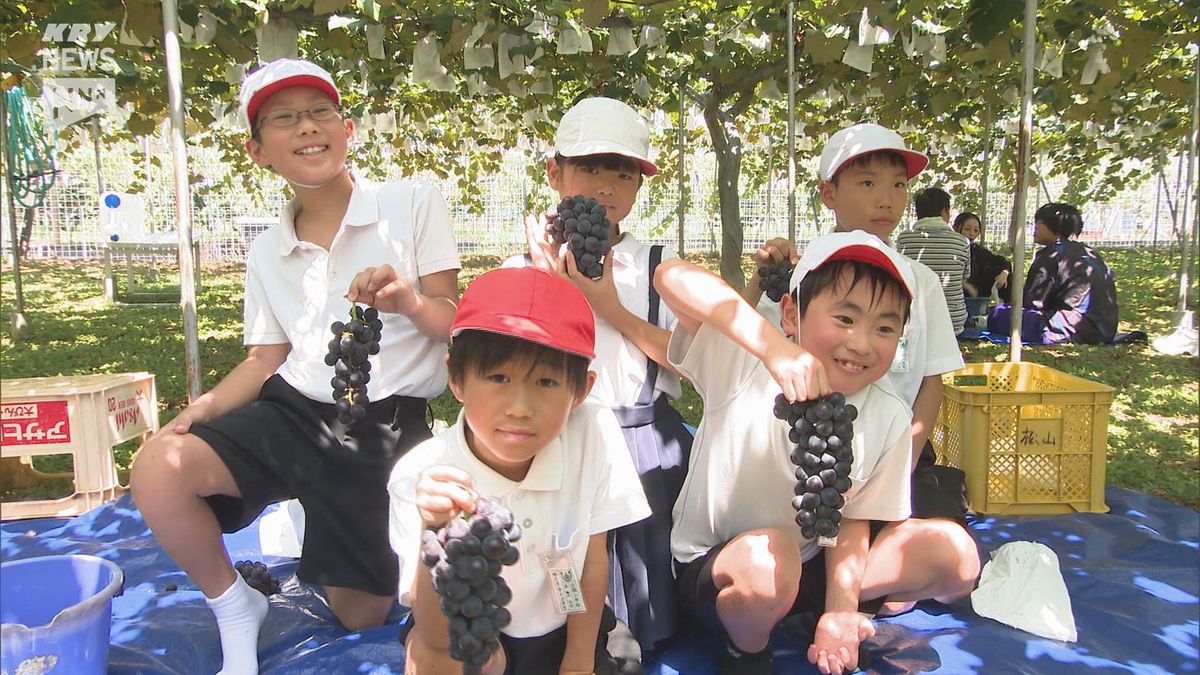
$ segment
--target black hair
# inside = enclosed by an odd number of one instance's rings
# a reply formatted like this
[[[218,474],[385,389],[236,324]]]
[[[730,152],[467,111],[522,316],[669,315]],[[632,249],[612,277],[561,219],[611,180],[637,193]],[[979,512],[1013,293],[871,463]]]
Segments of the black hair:
[[[951,201],[950,196],[946,191],[936,187],[929,187],[918,192],[914,197],[914,206],[916,218],[922,218],[939,216],[944,212],[949,210]]]
[[[449,352],[449,375],[451,382],[462,383],[469,372],[482,376],[503,364],[513,361],[529,363],[531,369],[544,364],[560,374],[564,374],[568,384],[578,397],[586,392],[589,360],[583,356],[570,353],[527,340],[482,330],[464,330],[452,339]]]
[[[851,274],[847,288],[863,283],[868,284],[871,294],[872,307],[876,306],[886,294],[893,292],[901,298],[903,309],[903,321],[907,323],[911,305],[911,299],[901,283],[897,279],[880,267],[863,261],[842,259],[829,262],[807,273],[793,295],[797,308],[797,317],[803,319],[812,300],[827,290],[837,291],[842,284],[843,273]]]
[[[882,150],[864,154],[857,157],[844,164],[838,170],[830,180],[835,186],[838,185],[841,172],[847,168],[854,166],[868,166],[878,160],[889,166],[899,166],[907,168],[907,162],[904,156],[897,152],[889,150]]]
[[[973,219],[980,223],[981,230],[982,228],[982,223],[979,217],[973,213],[964,211],[957,216],[953,222],[953,227],[954,231],[961,233],[964,226],[967,221]]]
[[[1083,223],[1081,214],[1075,206],[1069,204],[1052,202],[1044,205],[1037,210],[1034,215],[1035,222],[1043,222],[1059,239],[1067,239],[1082,233]]]
[[[641,164],[633,158],[613,153],[598,154],[568,157],[556,152],[555,161],[560,166],[582,166],[593,167],[613,171],[626,171],[639,175],[639,184],[644,177],[642,173]]]

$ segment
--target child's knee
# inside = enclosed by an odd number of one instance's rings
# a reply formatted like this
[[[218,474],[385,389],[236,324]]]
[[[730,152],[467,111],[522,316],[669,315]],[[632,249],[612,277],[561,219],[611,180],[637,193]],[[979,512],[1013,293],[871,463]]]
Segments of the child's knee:
[[[765,530],[742,535],[721,551],[714,567],[714,579],[722,596],[735,597],[753,603],[762,603],[763,611],[772,611],[774,604],[785,603],[790,607],[798,589],[803,565],[796,540],[781,530]]]
[[[958,588],[951,594],[955,599],[966,596],[973,590],[981,570],[981,561],[977,544],[967,530],[955,521],[936,519],[927,522],[938,542],[939,566],[945,579],[955,581]]]

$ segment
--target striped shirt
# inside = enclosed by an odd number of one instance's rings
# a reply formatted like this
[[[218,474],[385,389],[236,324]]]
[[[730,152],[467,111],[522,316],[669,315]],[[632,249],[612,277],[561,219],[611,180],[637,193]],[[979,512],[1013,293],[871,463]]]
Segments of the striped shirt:
[[[912,228],[898,235],[895,240],[897,249],[903,254],[926,265],[936,273],[940,280],[950,314],[953,327],[956,334],[963,330],[967,316],[963,290],[963,281],[971,275],[969,241],[962,235],[954,231],[946,221],[938,216],[919,219]]]

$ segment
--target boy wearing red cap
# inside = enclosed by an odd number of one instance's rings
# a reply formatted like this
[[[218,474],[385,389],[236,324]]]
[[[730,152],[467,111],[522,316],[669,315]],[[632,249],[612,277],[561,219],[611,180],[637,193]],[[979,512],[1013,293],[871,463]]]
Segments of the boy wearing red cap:
[[[225,675],[257,673],[257,636],[269,604],[232,567],[220,535],[246,527],[270,503],[297,497],[306,509],[304,546],[297,577],[324,587],[332,613],[350,631],[381,624],[394,604],[396,561],[387,541],[387,477],[398,456],[431,434],[425,422],[426,400],[443,392],[447,378],[443,358],[457,299],[458,259],[447,207],[434,186],[417,181],[377,184],[352,175],[345,162],[355,125],[341,116],[339,94],[329,73],[307,61],[280,58],[251,73],[243,83],[240,103],[251,133],[245,144],[251,159],[287,179],[295,195],[274,226],[255,239],[247,258],[244,313],[248,357],[213,389],[197,399],[140,450],[130,479],[134,498],[160,544],[205,594],[218,622]],[[338,421],[329,381],[335,370],[324,362],[333,321],[346,319],[351,301],[374,306],[383,322],[379,354],[370,357],[370,399],[365,416],[349,424]]]
[[[767,643],[772,629],[787,615],[811,610],[819,616],[807,658],[826,674],[857,666],[860,642],[875,633],[868,616],[888,594],[922,590],[915,582],[889,578],[898,561],[876,556],[872,541],[880,528],[870,524],[903,521],[909,514],[910,412],[885,379],[906,322],[915,281],[907,261],[875,237],[860,232],[827,234],[810,242],[791,277],[791,293],[782,298],[782,334],[717,276],[680,260],[663,264],[654,282],[679,319],[667,354],[703,397],[705,409],[684,488],[675,508],[671,544],[678,566],[680,604],[688,616],[728,639],[720,670],[723,675],[770,674],[772,657]],[[837,390],[859,410],[851,442],[853,458],[836,541],[819,543],[804,536],[791,501],[797,484],[790,424],[771,415],[780,388],[788,400],[808,400]]]
[[[451,389],[464,406],[457,421],[449,430],[419,445],[397,463],[389,483],[391,504],[390,541],[400,560],[400,602],[413,607],[412,620],[403,630],[407,654],[406,673],[458,672],[449,654],[448,623],[419,554],[421,532],[474,507],[476,497],[495,497],[506,503],[523,532],[518,563],[501,571],[512,592],[511,623],[501,629],[501,649],[483,672],[541,674],[641,672],[637,664],[616,662],[607,653],[607,634],[616,623],[604,600],[609,575],[606,541],[610,531],[645,518],[650,512],[617,423],[608,408],[586,399],[596,377],[587,366],[594,355],[594,324],[591,310],[582,294],[565,279],[535,268],[506,268],[480,275],[465,291],[452,330],[453,337],[448,358]],[[579,582],[583,607],[557,606],[546,560],[566,559]]]
[[[576,270],[574,258],[548,242],[542,221],[530,218],[527,227],[532,264],[559,273],[573,283],[585,294],[596,316],[596,384],[589,398],[614,409],[652,509],[652,517],[617,531],[609,538],[611,575],[608,600],[618,618],[628,625],[644,654],[660,646],[678,631],[678,609],[673,590],[674,578],[669,546],[670,514],[682,484],[693,439],[671,402],[682,394],[680,379],[666,358],[666,346],[676,318],[661,302],[651,283],[658,263],[677,257],[662,245],[647,245],[621,229],[621,223],[631,212],[644,178],[658,173],[650,158],[649,129],[642,117],[626,103],[602,96],[580,99],[562,116],[555,135],[554,156],[546,161],[550,187],[563,198],[579,195],[599,201],[613,226],[601,278],[594,280]]]

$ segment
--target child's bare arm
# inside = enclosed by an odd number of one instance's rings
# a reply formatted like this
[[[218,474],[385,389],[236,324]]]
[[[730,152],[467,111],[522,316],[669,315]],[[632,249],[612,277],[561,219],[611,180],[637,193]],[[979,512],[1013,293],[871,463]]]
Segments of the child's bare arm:
[[[653,325],[629,311],[619,302],[612,274],[612,255],[607,255],[604,260],[602,276],[594,281],[578,271],[574,257],[568,254],[565,258],[568,279],[585,295],[594,311],[640,349],[646,355],[668,371],[678,374],[667,358],[667,351],[670,335],[669,331]]]
[[[289,343],[269,345],[250,345],[246,358],[212,389],[199,397],[158,433],[188,433],[192,424],[213,419],[229,411],[253,401],[258,397],[263,385],[283,363],[292,348]]]
[[[915,468],[922,449],[932,430],[937,418],[943,394],[944,386],[940,375],[931,375],[923,378],[913,405],[912,428],[913,444],[912,461],[912,468]]]
[[[394,268],[388,265],[369,267],[358,273],[350,283],[347,298],[353,302],[361,302],[372,306],[383,312],[405,314],[422,334],[439,341],[448,341],[450,329],[453,322],[459,297],[457,285],[458,269],[445,270],[420,277],[421,291],[416,291],[407,281],[400,280]]]
[[[830,391],[822,366],[814,357],[772,326],[731,287],[715,275],[699,267],[678,259],[671,259],[660,264],[654,280],[656,288],[686,330],[694,333],[702,323],[711,326],[764,363],[789,400],[804,400],[818,397]]]
[[[874,629],[869,619],[858,612],[859,594],[865,570],[869,545],[869,523],[863,520],[843,519],[835,547],[825,549],[827,581],[825,610],[818,622],[814,635],[814,640],[808,651],[808,659],[823,673],[842,673],[844,669],[854,670],[857,666],[859,643],[874,634]]]
[[[609,566],[607,554],[607,533],[599,533],[590,537],[580,581],[586,608],[585,612],[569,615],[567,621],[567,643],[560,669],[560,675],[589,675],[594,672],[595,649],[608,585]]]

